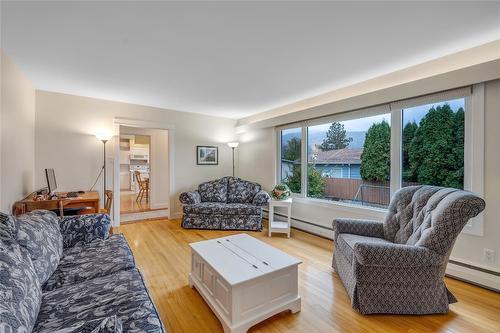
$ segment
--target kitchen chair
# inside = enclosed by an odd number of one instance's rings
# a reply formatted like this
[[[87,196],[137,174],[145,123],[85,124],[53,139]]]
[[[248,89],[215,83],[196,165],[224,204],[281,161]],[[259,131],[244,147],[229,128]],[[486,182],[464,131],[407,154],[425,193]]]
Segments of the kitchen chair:
[[[113,192],[110,190],[106,190],[105,193],[105,201],[104,208],[100,209],[100,213],[110,214],[113,198]]]
[[[142,180],[141,174],[138,170],[134,172],[138,184],[139,186],[139,192],[136,198],[136,201],[142,201],[142,200],[145,194],[146,202],[148,202],[149,196],[149,189],[150,191],[149,182],[149,178],[143,179]]]

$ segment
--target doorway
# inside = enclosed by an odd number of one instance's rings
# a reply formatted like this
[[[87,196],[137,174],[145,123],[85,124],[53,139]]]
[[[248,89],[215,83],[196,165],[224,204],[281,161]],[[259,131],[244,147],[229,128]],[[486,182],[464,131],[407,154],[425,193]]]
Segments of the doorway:
[[[120,125],[119,130],[119,154],[120,222],[127,222],[147,219],[164,218],[169,216],[169,159],[168,130],[134,127]]]

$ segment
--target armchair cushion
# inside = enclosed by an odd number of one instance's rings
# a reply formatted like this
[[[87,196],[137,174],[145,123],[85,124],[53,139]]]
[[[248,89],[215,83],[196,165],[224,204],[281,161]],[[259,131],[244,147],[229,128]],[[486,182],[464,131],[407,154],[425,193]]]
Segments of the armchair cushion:
[[[427,248],[409,245],[389,243],[367,243],[359,242],[354,245],[354,252],[356,259],[361,265],[368,266],[377,266],[402,268],[407,267],[426,267],[439,265],[443,264],[444,258],[440,255]]]
[[[254,197],[252,203],[253,205],[258,206],[265,206],[268,202],[270,200],[270,196],[266,191],[262,190],[260,190]]]
[[[335,219],[333,222],[333,228],[336,235],[343,233],[352,234],[363,236],[373,237],[384,238],[384,234],[383,223],[381,222],[371,220],[351,219]]]
[[[336,240],[336,251],[340,251],[349,261],[351,264],[354,259],[354,249],[356,244],[359,243],[372,244],[376,243],[389,244],[393,244],[381,238],[371,237],[358,235],[354,234],[349,234],[343,233],[339,234]]]
[[[199,192],[197,191],[192,191],[190,192],[185,192],[181,193],[179,199],[182,204],[188,205],[197,204],[201,203],[201,197]]]
[[[106,214],[90,214],[88,215],[81,215],[64,217],[60,221],[60,228],[63,239],[64,248],[72,247],[72,246],[85,244],[97,239],[107,239],[109,236],[109,232],[111,225],[110,217]]]
[[[36,320],[41,303],[42,297],[42,293],[39,280],[27,250],[22,247],[13,239],[8,240],[4,238],[0,238],[0,276],[1,280],[0,287],[0,331],[5,332],[31,332]]]
[[[203,183],[199,185],[198,190],[202,202],[219,202],[223,203],[227,202],[227,177]]]
[[[228,188],[227,203],[251,203],[256,195],[261,190],[261,186],[259,184],[252,182],[243,180],[239,178],[229,177],[228,182]]]
[[[16,217],[16,222],[18,231],[16,236],[19,245],[27,250],[37,274],[40,284],[43,284],[52,274],[57,268],[63,249],[63,239],[59,227],[59,219],[54,212],[47,211],[36,211]]]

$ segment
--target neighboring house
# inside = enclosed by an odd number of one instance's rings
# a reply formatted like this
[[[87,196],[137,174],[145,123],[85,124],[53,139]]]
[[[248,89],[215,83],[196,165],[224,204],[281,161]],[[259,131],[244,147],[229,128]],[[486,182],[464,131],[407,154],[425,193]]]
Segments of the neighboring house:
[[[316,169],[320,171],[323,177],[336,178],[357,179],[361,179],[360,173],[362,148],[345,148],[340,150],[322,151],[316,148],[309,154],[308,159],[309,163],[315,164]]]
[[[313,164],[323,177],[334,178],[357,179],[361,179],[360,173],[362,148],[347,148],[336,150],[324,151],[314,148],[312,152],[310,152],[308,158],[309,164]],[[282,179],[286,179],[292,172],[293,165],[300,165],[300,161],[296,161],[282,160],[282,170],[281,168]]]

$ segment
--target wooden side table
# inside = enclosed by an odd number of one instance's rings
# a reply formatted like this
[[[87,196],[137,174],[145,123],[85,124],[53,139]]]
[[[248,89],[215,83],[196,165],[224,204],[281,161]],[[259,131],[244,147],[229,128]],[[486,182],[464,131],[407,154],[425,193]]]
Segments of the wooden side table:
[[[268,236],[271,237],[273,232],[276,233],[286,233],[289,239],[290,236],[291,220],[291,212],[292,198],[289,198],[285,200],[277,200],[271,199],[269,202],[269,221]],[[279,217],[275,218],[274,213],[274,207],[287,207],[287,217],[286,219]]]

